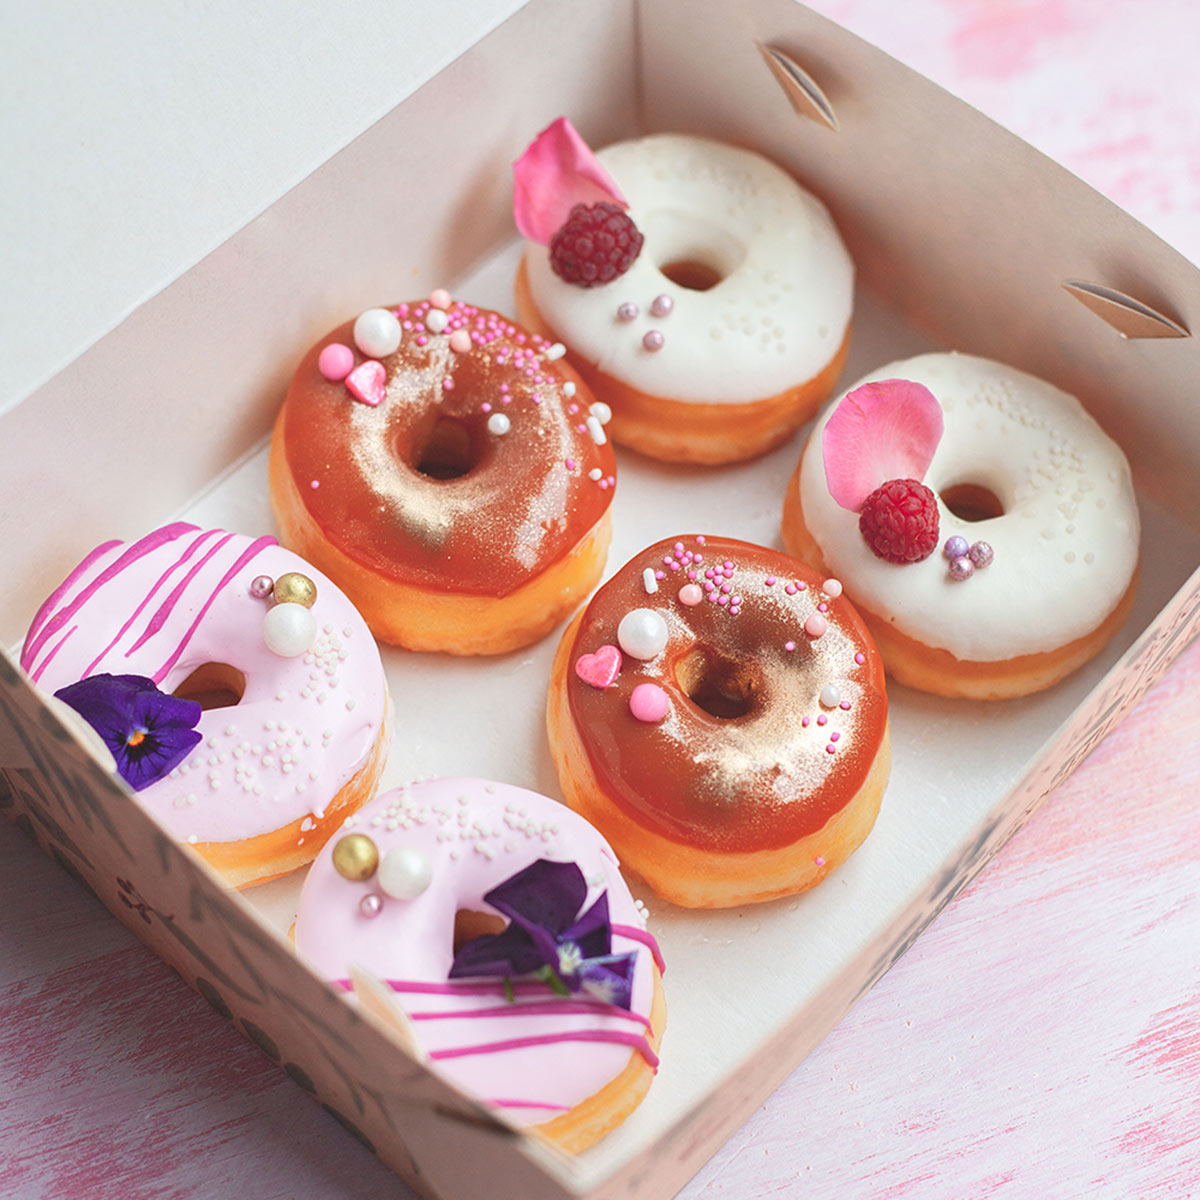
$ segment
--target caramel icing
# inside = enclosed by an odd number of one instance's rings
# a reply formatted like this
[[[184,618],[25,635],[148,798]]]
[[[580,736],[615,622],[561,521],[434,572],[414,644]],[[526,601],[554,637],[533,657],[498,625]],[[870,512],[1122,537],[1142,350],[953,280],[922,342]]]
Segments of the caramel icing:
[[[321,350],[335,342],[354,347],[353,321],[338,327],[316,344],[302,360],[289,389],[284,416],[285,458],[312,517],[339,551],[386,578],[430,589],[495,597],[505,596],[565,556],[608,510],[615,481],[615,456],[598,421],[589,422],[590,392],[547,342],[491,312],[455,301],[446,311],[449,323],[442,333],[425,327],[431,305],[425,301],[394,307],[404,332],[398,351],[383,358],[386,394],[377,406],[356,400],[344,383],[327,380],[317,368]],[[456,477],[438,478],[439,466],[428,467],[430,454],[466,471]],[[470,333],[470,348],[459,353],[450,343],[456,329]],[[490,416],[506,416],[510,428],[500,435],[488,428]],[[446,437],[438,451],[438,426]]]
[[[567,682],[569,710],[596,778],[615,805],[662,836],[709,851],[748,852],[784,847],[820,829],[852,798],[866,780],[887,728],[887,702],[882,665],[866,626],[837,586],[780,552],[725,538],[687,536],[660,542],[637,555],[597,592],[583,614],[571,652],[571,661],[617,642],[620,619],[632,609],[651,608],[666,620],[669,636],[665,650],[646,662],[623,653],[619,675],[608,688],[592,687],[571,670]],[[630,712],[630,694],[643,682],[664,688],[671,704],[661,724],[640,721]],[[719,598],[688,607],[677,598],[682,586],[694,582]],[[827,623],[819,638],[805,632],[806,622],[816,615]],[[839,690],[838,702],[825,707],[820,694],[830,684]],[[661,574],[654,593],[647,592],[646,569]]]

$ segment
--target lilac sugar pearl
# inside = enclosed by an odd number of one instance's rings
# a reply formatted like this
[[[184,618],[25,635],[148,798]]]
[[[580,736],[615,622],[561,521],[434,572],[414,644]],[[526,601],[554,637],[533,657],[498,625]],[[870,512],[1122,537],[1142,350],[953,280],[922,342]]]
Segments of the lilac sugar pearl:
[[[636,303],[630,302],[624,302],[618,306],[616,314],[618,319],[623,322],[631,322],[636,319],[639,314],[639,307]]]
[[[969,548],[969,558],[976,568],[984,568],[992,562],[994,557],[994,551],[990,544],[984,541],[978,541]]]
[[[943,548],[943,553],[946,559],[952,562],[957,559],[967,556],[969,552],[969,544],[965,538],[957,534],[947,539]]]
[[[974,573],[975,566],[969,557],[962,556],[952,559],[949,566],[949,574],[951,578],[960,581],[968,580]]]
[[[264,599],[272,594],[274,586],[274,582],[272,578],[264,575],[256,577],[252,582],[250,586],[250,592],[252,596],[258,599]]]
[[[674,305],[673,299],[670,295],[664,294],[660,294],[653,299],[649,310],[654,317],[663,318],[672,312]]]
[[[657,330],[649,330],[642,339],[644,348],[648,351],[652,352],[656,352],[662,349],[665,341],[663,334]]]

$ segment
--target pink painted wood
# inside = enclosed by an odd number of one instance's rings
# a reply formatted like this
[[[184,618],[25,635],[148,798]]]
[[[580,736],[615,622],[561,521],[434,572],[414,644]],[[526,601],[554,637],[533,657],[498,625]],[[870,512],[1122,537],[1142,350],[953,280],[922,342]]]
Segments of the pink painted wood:
[[[1200,648],[1197,644],[838,1028],[684,1190],[689,1200],[745,1200],[770,1195],[939,1200],[966,1196],[1160,1198],[1200,1195],[1200,825]],[[131,1196],[360,1197],[409,1193],[260,1052],[242,1039],[14,828],[0,824],[0,1195],[114,1200]],[[819,0],[816,6],[934,78],[1044,149],[1200,262],[1200,116],[1194,102],[1194,49],[1200,37],[1200,7],[1075,0]]]

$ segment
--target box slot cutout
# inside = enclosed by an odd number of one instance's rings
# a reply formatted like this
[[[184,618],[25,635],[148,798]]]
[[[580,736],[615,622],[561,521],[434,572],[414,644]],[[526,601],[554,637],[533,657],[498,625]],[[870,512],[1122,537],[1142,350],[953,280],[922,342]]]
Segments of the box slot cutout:
[[[1098,284],[1069,280],[1061,285],[1072,296],[1112,327],[1123,337],[1129,340],[1153,338],[1184,338],[1192,336],[1186,327],[1160,313],[1148,305],[1114,289]]]
[[[760,53],[794,109],[799,114],[815,120],[836,132],[840,127],[833,107],[824,93],[809,73],[788,55],[774,47],[758,43]]]

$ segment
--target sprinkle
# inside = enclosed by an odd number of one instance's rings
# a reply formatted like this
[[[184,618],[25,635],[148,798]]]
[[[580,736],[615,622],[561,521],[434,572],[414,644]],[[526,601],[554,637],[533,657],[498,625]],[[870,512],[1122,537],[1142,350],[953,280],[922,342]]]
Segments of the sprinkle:
[[[860,665],[864,664],[865,660],[865,656],[861,652],[857,652],[855,655],[854,660],[856,664]]]
[[[611,420],[612,416],[612,412],[611,408],[608,404],[601,401],[597,401],[592,404],[589,409],[590,414],[596,418],[602,425],[607,425]]]
[[[785,643],[784,647],[787,652],[793,652],[795,649],[795,642],[790,640]],[[805,720],[807,724],[807,717]]]
[[[448,324],[448,318],[446,314],[443,310],[436,308],[432,308],[426,315],[424,320],[425,326],[431,333],[438,334],[442,333],[446,328]]]
[[[565,466],[569,471],[573,471],[575,469],[576,463],[573,458],[568,457],[565,461]]]
[[[595,416],[588,416],[586,423],[586,428],[596,445],[604,445],[608,440],[601,423]]]
[[[312,480],[310,485],[311,489],[315,490],[319,488],[320,484],[319,480]]]
[[[511,427],[511,421],[504,413],[494,413],[488,418],[487,427],[490,432],[495,435],[500,436],[508,433]]]
[[[826,865],[826,859],[822,856],[816,856],[814,859],[815,866],[822,867]]]
[[[602,479],[603,475],[603,471],[599,468],[592,468],[588,473],[589,480],[598,481]]]
[[[818,613],[812,613],[806,620],[804,626],[805,633],[813,639],[818,639],[827,631],[827,621]]]
[[[817,716],[817,725],[823,726],[828,723],[828,718],[826,714],[823,713]]]
[[[832,754],[836,752],[836,747],[831,743],[826,745],[826,752]]]
[[[571,381],[568,381],[563,384],[563,394],[568,398],[574,397],[576,393],[576,387],[575,383]]]
[[[844,711],[848,711],[851,707],[849,700],[844,700],[839,704],[839,708]]]
[[[776,582],[776,578],[773,576],[768,576],[765,580],[766,586],[773,586]]]
[[[646,568],[643,572],[643,582],[644,588],[647,594],[655,594],[658,590],[658,585],[655,576],[655,571],[651,568]]]
[[[555,342],[548,347],[544,352],[544,356],[547,361],[554,361],[564,356],[566,352],[565,346],[560,342]]]
[[[833,684],[827,684],[821,690],[819,697],[819,701],[822,706],[826,708],[833,708],[839,705],[841,701],[841,693],[839,688]]]
[[[840,738],[840,733],[836,731],[830,734],[830,742],[837,742]]]
[[[801,721],[802,727],[808,727],[811,722],[811,718],[808,716],[804,716]]]
[[[670,702],[666,692],[654,683],[643,683],[635,687],[630,695],[629,706],[632,715],[638,720],[645,723],[656,724],[662,721],[670,710]]]

